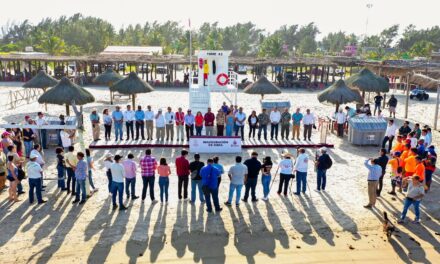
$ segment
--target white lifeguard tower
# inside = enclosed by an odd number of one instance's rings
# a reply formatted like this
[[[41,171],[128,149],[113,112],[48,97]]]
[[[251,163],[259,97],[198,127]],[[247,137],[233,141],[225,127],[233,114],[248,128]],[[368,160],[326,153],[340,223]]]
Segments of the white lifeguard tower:
[[[228,102],[235,105],[237,104],[237,93],[238,89],[237,80],[237,73],[229,70],[228,58],[232,51],[210,50],[201,50],[196,54],[198,55],[197,62],[197,70],[191,74],[189,85],[189,93],[190,91],[189,100],[190,100],[189,105],[195,115],[199,110],[203,113],[207,112],[207,108],[211,106],[211,98],[210,96],[211,92],[221,92]],[[213,109],[214,113],[218,109]],[[193,76],[195,72],[197,75]]]

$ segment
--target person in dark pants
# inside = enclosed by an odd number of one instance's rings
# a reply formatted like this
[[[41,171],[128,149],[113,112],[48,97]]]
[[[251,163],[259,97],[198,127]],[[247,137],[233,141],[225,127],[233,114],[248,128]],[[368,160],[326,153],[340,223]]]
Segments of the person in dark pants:
[[[241,201],[247,202],[249,196],[249,192],[251,191],[252,199],[253,202],[259,201],[257,200],[255,191],[258,179],[258,176],[260,172],[261,168],[262,165],[260,161],[258,161],[258,153],[256,152],[252,152],[251,156],[252,157],[244,162],[244,163],[248,168],[248,175],[247,180],[245,183],[245,193],[244,197]]]
[[[74,152],[74,147],[72,146],[68,146],[68,151],[64,156],[66,162],[67,182],[67,193],[68,193],[72,192],[72,196],[76,195],[76,187],[75,168],[78,161],[76,156]]]
[[[149,188],[151,201],[154,203],[156,202],[154,194],[155,171],[157,167],[157,162],[155,158],[151,155],[151,149],[147,149],[145,152],[145,156],[141,159],[140,163],[142,180],[143,181],[142,196],[142,203],[145,200],[147,191],[147,187]]]
[[[383,99],[383,95],[382,97],[380,93],[376,93],[378,94],[374,97],[375,108],[374,109],[374,115],[376,115],[376,111],[379,110],[380,112],[381,108],[381,103]]]
[[[338,137],[343,137],[344,133],[344,125],[346,121],[346,116],[343,112],[343,110],[341,107],[336,114],[335,112],[335,118],[337,125],[337,133]]]
[[[46,201],[42,199],[42,188],[41,190],[42,183],[41,185],[42,177],[42,171],[43,171],[41,167],[36,161],[38,156],[34,154],[30,154],[30,162],[28,162],[26,166],[29,180],[29,202],[32,204],[34,200],[34,189],[35,191],[38,203],[39,204],[45,203]]]
[[[388,160],[389,160],[386,154],[386,149],[382,148],[379,153],[380,153],[380,156],[376,159],[375,160],[375,164],[379,165],[381,167],[382,171],[382,173],[379,179],[378,187],[376,192],[376,196],[379,197],[381,193],[383,186],[383,179],[385,174],[387,163],[388,165]]]
[[[330,157],[327,153],[327,148],[323,146],[320,150],[321,155],[317,158],[316,162],[317,174],[317,190],[318,192],[322,190],[324,191],[326,186],[326,173],[328,169],[332,166],[332,161]]]
[[[109,153],[107,153],[104,160],[104,166],[106,171],[106,175],[108,179],[108,190],[111,195],[112,187],[112,179],[111,166],[113,162],[113,154]]]
[[[257,118],[258,118],[258,140],[262,139],[261,138],[262,130],[263,132],[264,140],[267,140],[267,125],[269,124],[270,120],[269,116],[266,112],[266,108],[261,111],[263,112],[259,114]]]
[[[197,189],[199,193],[199,199],[201,203],[205,202],[204,193],[203,194],[202,183],[202,179],[200,174],[200,170],[206,165],[204,163],[200,161],[200,155],[196,153],[194,156],[194,161],[189,164],[189,169],[191,173],[191,203],[195,204]]]
[[[43,149],[47,149],[47,130],[45,129],[39,129],[39,138]],[[38,112],[37,115],[38,117],[36,121],[35,122],[37,126],[43,126],[48,125],[48,123],[44,118],[44,116],[42,112]]]
[[[382,148],[386,149],[385,148],[387,142],[388,144],[388,153],[392,152],[391,151],[394,138],[395,137],[397,128],[394,123],[394,120],[390,119],[388,122],[388,125],[385,134],[382,144]]]
[[[256,129],[258,125],[258,118],[256,114],[256,111],[252,111],[251,115],[248,117],[249,131],[249,138],[255,138],[255,135]]]
[[[135,116],[135,112],[131,110],[131,106],[129,105],[127,105],[127,109],[123,114],[123,118],[125,121],[127,135],[126,140],[129,140],[130,138],[130,133],[131,135],[131,139],[134,139],[134,126]]]
[[[176,173],[178,177],[178,197],[180,201],[182,198],[182,188],[183,190],[183,198],[186,200],[188,196],[188,187],[190,170],[189,167],[189,162],[187,159],[188,151],[186,150],[182,150],[181,152],[181,156],[177,158],[176,159],[175,163],[176,167]]]
[[[203,167],[200,171],[200,175],[202,179],[202,187],[206,202],[207,212],[211,213],[212,211],[211,197],[213,202],[216,213],[217,212],[223,211],[219,204],[218,191],[218,176],[220,172],[213,166],[213,162],[212,158],[207,160],[207,165]]]
[[[276,107],[275,107],[270,114],[271,131],[270,133],[271,139],[272,141],[275,137],[276,141],[278,138],[278,130],[279,124],[281,120],[281,114]]]
[[[136,136],[135,140],[139,140],[139,136],[141,136],[142,140],[145,140],[144,130],[144,126],[145,112],[143,111],[141,106],[139,104],[137,111],[135,111],[135,120]]]
[[[284,188],[284,193],[283,191],[284,196],[287,196],[288,187],[290,179],[294,179],[293,172],[293,163],[291,159],[292,155],[289,153],[284,153],[281,155],[285,158],[279,163],[280,176],[279,187],[277,192],[279,196],[283,190]]]

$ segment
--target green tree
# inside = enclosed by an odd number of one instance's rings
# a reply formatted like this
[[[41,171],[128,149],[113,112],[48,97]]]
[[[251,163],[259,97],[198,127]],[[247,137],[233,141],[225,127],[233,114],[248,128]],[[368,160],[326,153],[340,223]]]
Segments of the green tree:
[[[65,42],[61,39],[59,37],[53,36],[46,36],[41,43],[39,47],[42,51],[49,53],[51,55],[61,55],[65,50]]]
[[[429,57],[431,54],[434,48],[434,44],[435,43],[424,40],[421,40],[417,42],[410,48],[410,52],[412,56],[419,57]]]
[[[276,35],[272,35],[264,39],[264,40],[260,46],[258,55],[261,57],[271,57],[273,58],[280,57],[284,54],[283,49],[283,41],[280,36]]]

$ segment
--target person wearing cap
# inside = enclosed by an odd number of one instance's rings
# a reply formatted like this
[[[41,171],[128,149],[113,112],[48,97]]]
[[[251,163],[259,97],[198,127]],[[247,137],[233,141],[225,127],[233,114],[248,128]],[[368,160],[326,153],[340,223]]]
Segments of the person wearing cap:
[[[245,181],[246,181],[248,170],[247,166],[246,166],[241,163],[242,161],[242,157],[237,155],[235,159],[236,163],[236,164],[231,167],[230,168],[228,174],[230,180],[229,193],[228,199],[226,203],[224,204],[231,207],[232,203],[234,191],[236,192],[236,196],[235,203],[238,208],[241,196],[241,191]]]
[[[392,157],[388,162],[391,168],[390,174],[392,190],[388,193],[392,195],[396,195],[396,194],[395,190],[398,185],[400,193],[402,190],[402,174],[403,170],[402,165],[402,160],[400,159],[401,153],[402,152],[397,151],[392,153]]]
[[[78,161],[75,167],[74,167],[76,183],[76,190],[75,199],[72,203],[74,204],[79,202],[79,204],[84,204],[86,201],[87,196],[86,193],[86,181],[88,173],[88,168],[87,163],[84,159],[85,155],[81,152],[77,152],[77,159]],[[81,201],[80,198],[80,194],[81,196]]]
[[[128,159],[127,159],[122,162],[122,166],[124,167],[125,179],[125,188],[126,198],[128,199],[131,197],[132,200],[138,199],[139,197],[135,195],[136,176],[136,172],[137,168],[136,164],[133,160],[135,156],[131,153],[127,155]]]
[[[380,197],[383,186],[383,179],[386,172],[386,167],[388,163],[389,158],[388,157],[386,154],[387,153],[386,149],[382,148],[379,152],[379,155],[381,155],[377,158],[375,163],[379,165],[381,167],[382,171],[382,173],[379,179],[377,191],[376,196],[379,197]]]
[[[7,131],[6,131],[2,133],[2,139],[1,141],[3,150],[5,154],[8,154],[8,147],[14,145],[13,141],[11,137],[11,133]]]
[[[125,210],[128,208],[124,205],[123,200],[124,185],[125,171],[123,166],[120,162],[122,158],[123,157],[119,155],[115,155],[114,160],[115,162],[111,165],[112,181],[112,196],[113,210],[115,210],[118,206],[116,203],[116,196],[118,195],[119,208],[119,210]]]
[[[140,105],[138,105],[138,107],[136,111],[135,112],[135,120],[136,136],[135,140],[139,140],[139,136],[141,136],[142,140],[145,140],[144,127],[145,112],[142,110],[142,106]]]
[[[317,190],[318,192],[322,190],[324,191],[326,187],[326,173],[328,169],[332,166],[332,161],[330,157],[327,153],[327,149],[326,147],[322,147],[321,149],[320,147],[320,155],[317,159],[316,163],[317,173]]]
[[[299,154],[295,162],[294,169],[296,172],[296,180],[297,178],[296,190],[295,195],[300,195],[300,191],[304,194],[305,194],[307,186],[307,175],[309,156],[305,152],[305,150],[306,149],[302,148],[298,150]]]
[[[204,204],[205,200],[202,189],[202,178],[200,172],[200,171],[205,165],[204,163],[200,161],[200,156],[197,152],[194,156],[194,161],[189,164],[189,169],[191,173],[191,203],[194,204],[196,199],[196,193],[198,189],[200,202]]]
[[[38,157],[35,153],[31,153],[30,156],[30,160],[26,165],[27,174],[29,182],[29,201],[31,205],[34,201],[34,190],[36,195],[38,204],[41,204],[46,202],[46,201],[42,199],[42,172],[43,172],[42,168],[38,162],[37,161]]]
[[[181,152],[181,156],[176,158],[175,163],[176,169],[176,173],[178,177],[178,199],[181,200],[182,198],[182,188],[183,190],[183,198],[186,200],[188,196],[188,189],[189,177],[190,173],[189,162],[187,159],[188,151],[184,149]]]
[[[156,140],[159,141],[163,142],[165,137],[165,129],[166,121],[164,116],[162,113],[162,109],[158,109],[158,113],[155,115],[156,131]]]
[[[179,141],[184,141],[184,133],[185,115],[180,106],[175,114],[176,130],[176,140]]]
[[[100,130],[100,117],[98,114],[96,109],[93,109],[90,115],[90,119],[92,126],[92,131],[93,141],[97,141],[99,140]]]
[[[126,111],[124,111],[123,116],[123,118],[125,122],[127,137],[126,135],[126,140],[130,140],[130,133],[131,135],[131,139],[134,139],[134,130],[135,112],[131,109],[131,105],[127,105]]]
[[[415,219],[412,223],[419,224],[420,222],[420,205],[421,201],[425,194],[425,192],[423,184],[421,181],[420,177],[416,175],[417,176],[410,177],[404,180],[408,182],[408,190],[404,203],[404,207],[399,220],[398,221],[399,224],[403,224],[406,217],[407,212],[410,206],[413,205],[415,214]]]
[[[145,120],[147,136],[147,140],[152,140],[153,138],[154,121],[155,117],[154,111],[152,111],[150,104],[149,106],[148,104],[147,109],[145,112]]]
[[[106,171],[106,175],[108,179],[108,189],[110,196],[112,193],[111,194],[112,188],[112,181],[111,166],[113,163],[113,154],[109,153],[108,152],[105,156],[104,161],[104,166]]]
[[[114,125],[115,131],[115,141],[118,141],[118,139],[122,141],[123,139],[123,128],[122,130],[124,119],[124,115],[120,109],[120,107],[118,106],[116,106],[116,110],[112,112],[112,117]]]
[[[254,152],[251,153],[251,158],[246,160],[243,164],[247,166],[248,172],[247,179],[245,183],[245,194],[242,200],[242,201],[247,202],[249,195],[250,192],[252,197],[252,202],[257,202],[258,200],[256,197],[256,187],[258,180],[258,176],[262,167],[261,163],[258,159],[258,153],[254,151]]]
[[[284,193],[283,191],[284,196],[287,196],[288,187],[290,179],[294,178],[293,173],[293,168],[292,155],[289,153],[284,153],[282,154],[283,160],[279,163],[280,177],[279,185],[278,190],[276,194],[281,195],[284,186]]]
[[[216,122],[217,134],[217,136],[224,136],[224,132],[226,119],[226,115],[225,112],[220,109],[219,109],[217,114],[215,118]]]
[[[194,135],[194,128],[195,118],[193,114],[192,113],[191,109],[189,109],[188,108],[187,113],[184,118],[185,128],[187,142],[188,141],[190,140],[188,139]]]
[[[218,191],[218,175],[220,172],[213,166],[213,162],[212,158],[207,160],[207,165],[200,170],[200,174],[202,183],[202,188],[203,192],[206,202],[207,212],[211,214],[213,207],[212,209],[211,199],[212,199],[216,213],[217,212],[223,211],[219,204]]]
[[[174,124],[176,117],[175,118],[175,113],[173,112],[171,107],[167,107],[167,112],[165,113],[166,129],[166,140],[169,141],[169,140],[173,141],[174,135]]]
[[[156,158],[152,156],[151,149],[147,149],[145,152],[145,155],[140,161],[141,174],[143,183],[142,194],[142,203],[145,200],[147,192],[147,187],[149,188],[150,194],[150,198],[153,204],[154,203],[156,202],[154,194],[155,170],[156,172],[157,167],[157,163]]]
[[[64,154],[67,176],[67,192],[68,194],[72,192],[72,196],[77,194],[76,193],[76,186],[75,169],[75,165],[76,167],[78,161],[77,156],[74,152],[74,148],[75,147],[72,146],[68,147],[68,152]]]
[[[41,145],[43,149],[47,149],[47,130],[45,129],[39,129],[40,138],[41,142]],[[48,123],[44,118],[44,116],[42,112],[38,112],[37,114],[36,125],[41,127],[42,126],[48,125]]]

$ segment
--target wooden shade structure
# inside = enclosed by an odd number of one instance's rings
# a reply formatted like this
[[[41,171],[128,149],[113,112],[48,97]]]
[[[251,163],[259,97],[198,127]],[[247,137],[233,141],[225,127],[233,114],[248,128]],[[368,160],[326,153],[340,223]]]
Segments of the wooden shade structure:
[[[268,80],[266,76],[262,76],[254,83],[250,84],[244,89],[244,93],[251,94],[260,94],[263,99],[265,94],[280,94],[282,93],[281,89],[270,81]]]
[[[107,70],[103,73],[94,78],[93,82],[97,84],[105,85],[109,87],[109,88],[115,83],[123,79],[123,76],[122,76],[116,72],[111,68],[107,68]],[[110,92],[110,103],[113,104],[113,95],[111,89]]]
[[[39,88],[43,90],[45,93],[47,88],[52,87],[58,84],[58,80],[55,79],[47,74],[44,70],[40,70],[37,74],[36,76],[35,76],[23,85],[24,88]],[[47,112],[47,104],[45,104],[45,108]]]
[[[70,113],[69,107],[73,99],[77,105],[82,105],[96,101],[93,95],[85,89],[71,82],[67,77],[63,77],[58,84],[41,95],[37,102],[42,103],[62,105],[66,105],[66,114],[69,115]]]
[[[358,89],[352,89],[347,86],[343,80],[339,80],[329,87],[319,93],[317,97],[320,103],[327,102],[336,105],[336,111],[338,111],[340,105],[352,102],[363,103],[363,99]]]
[[[362,93],[362,97],[364,98],[366,92],[385,93],[389,92],[389,83],[385,79],[381,77],[376,75],[368,69],[364,68],[360,72],[355,74],[351,76],[345,80],[346,85],[352,88],[358,88]]]
[[[127,77],[117,82],[110,87],[110,91],[115,92],[116,91],[122,94],[131,95],[132,99],[132,106],[134,110],[135,108],[135,104],[136,94],[143,93],[148,93],[154,91],[154,89],[151,85],[144,81],[140,79],[136,73],[135,72],[131,72]]]
[[[434,129],[437,130],[438,116],[439,107],[440,101],[440,79],[435,79],[429,76],[422,74],[411,74],[408,82],[417,84],[427,89],[437,89],[436,106],[435,110],[434,125]],[[406,109],[406,115],[407,113],[407,107]]]

